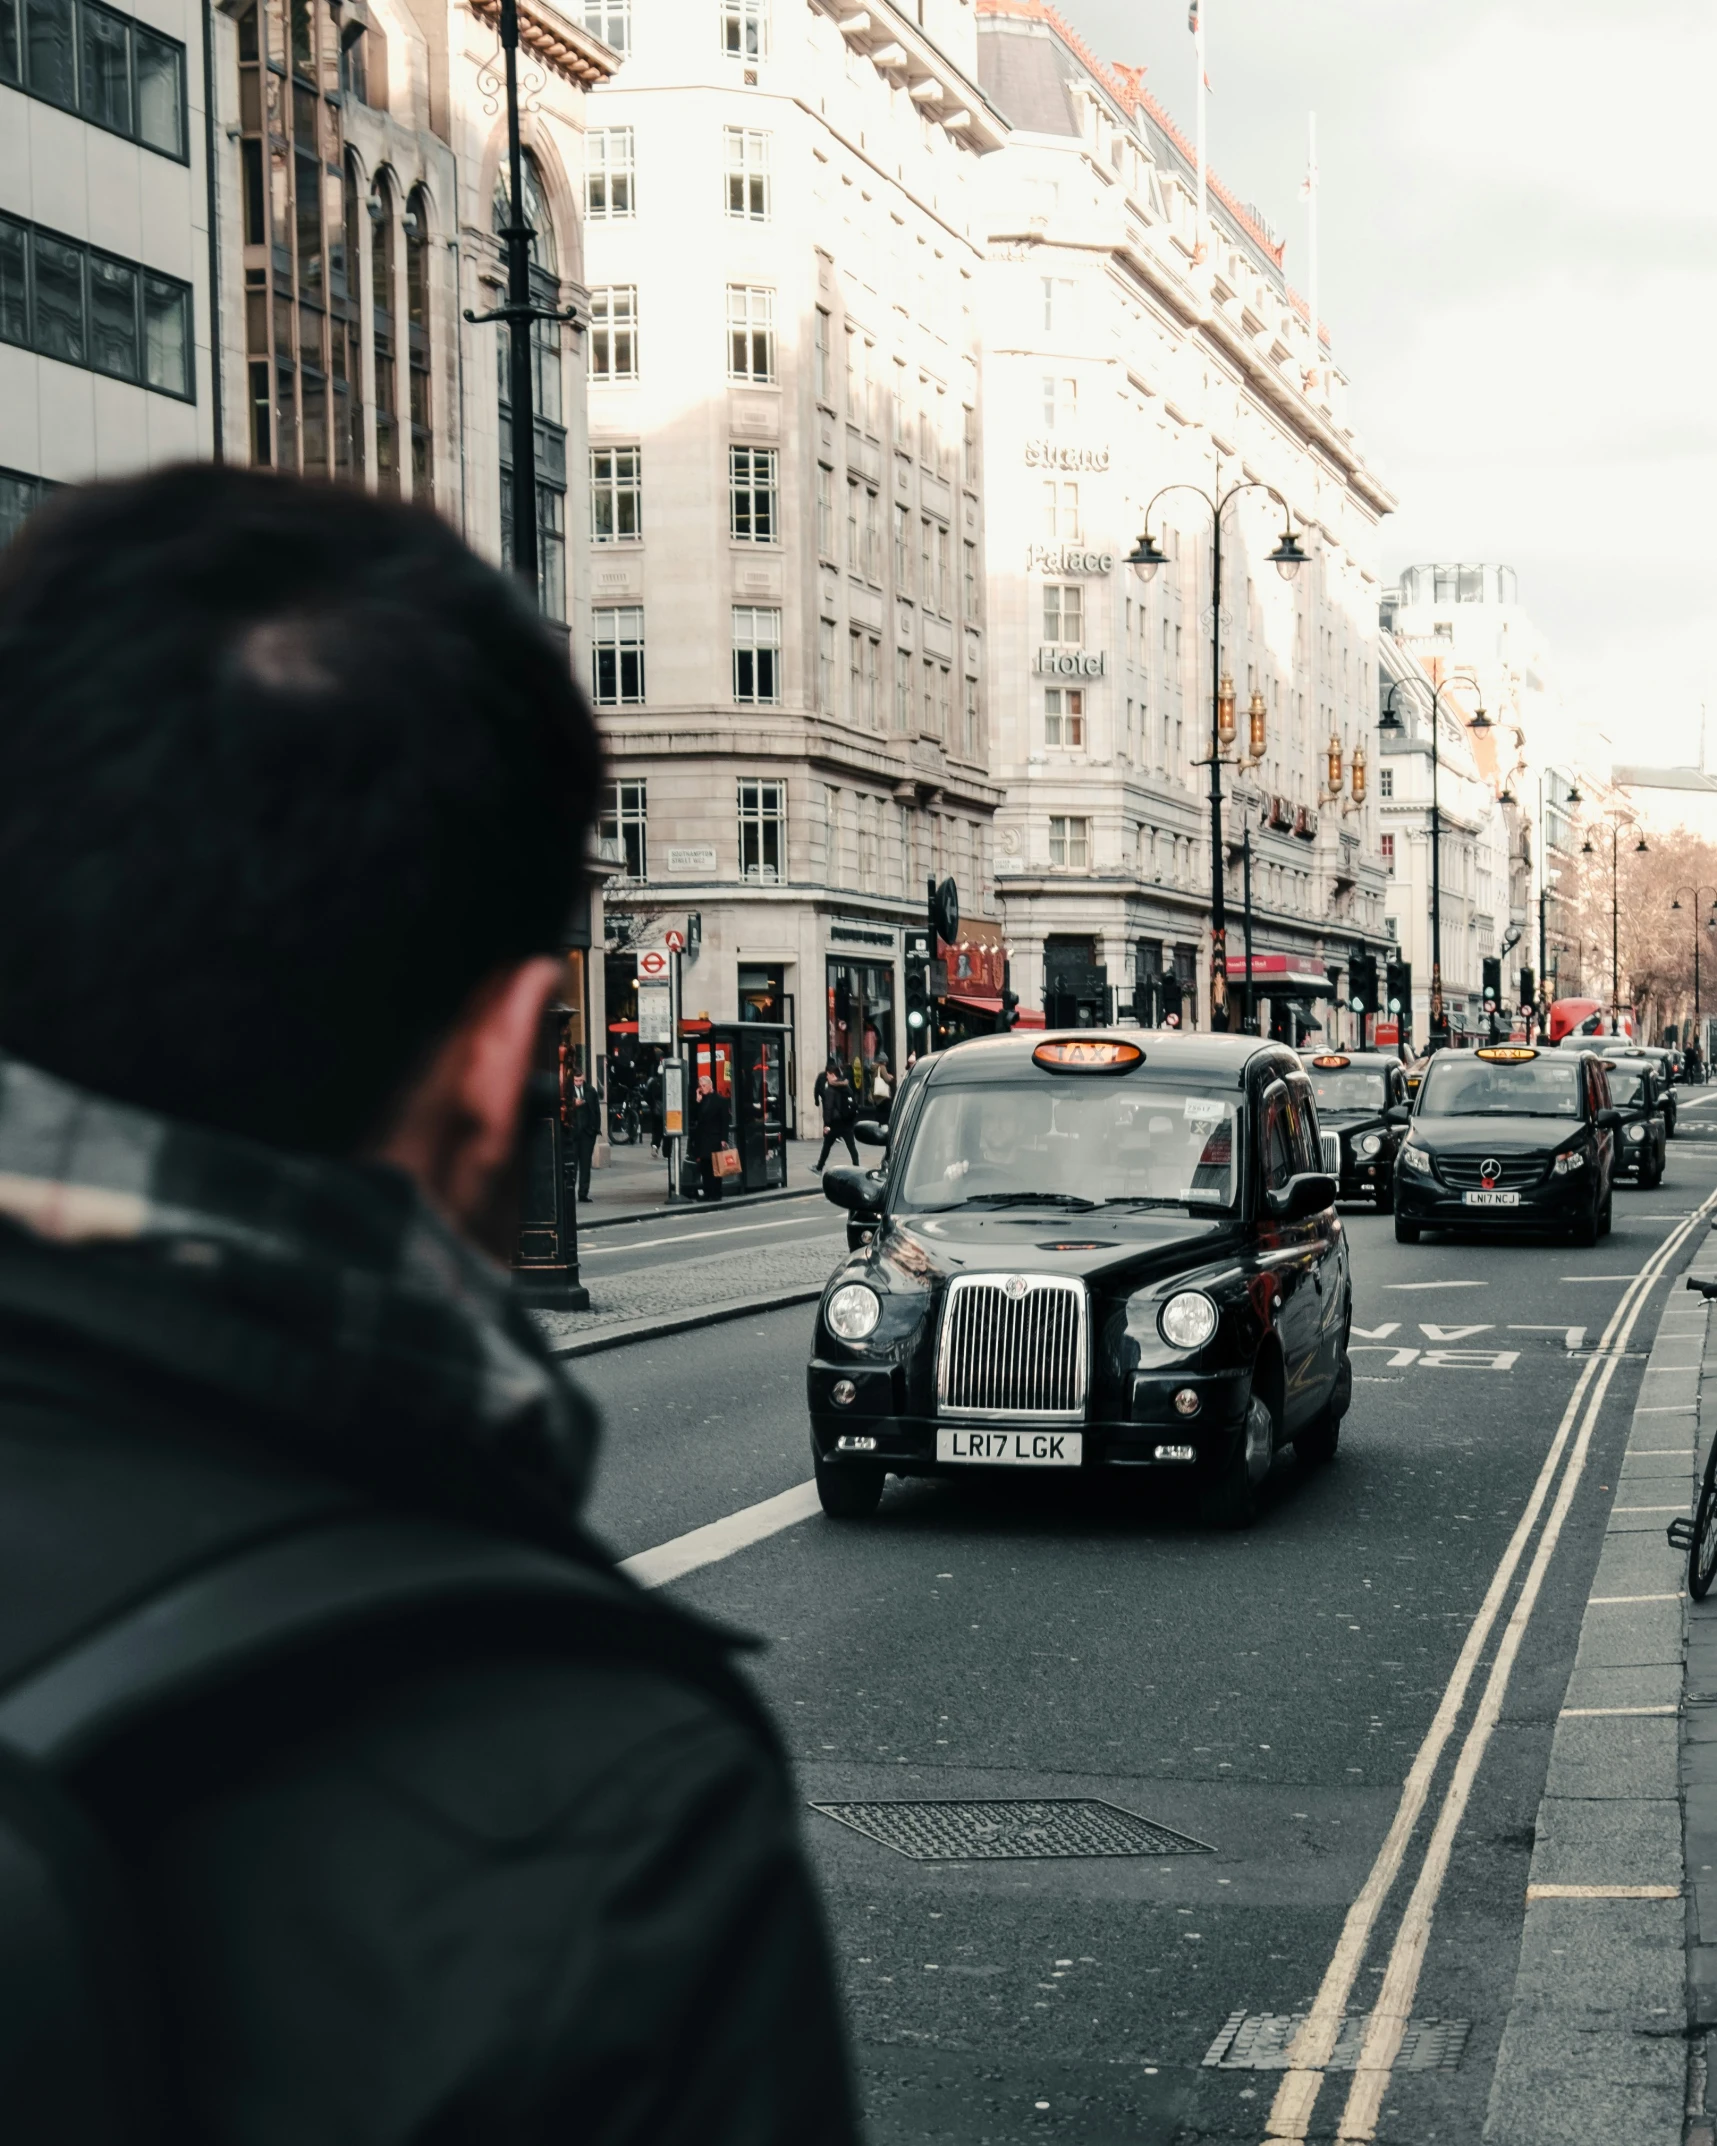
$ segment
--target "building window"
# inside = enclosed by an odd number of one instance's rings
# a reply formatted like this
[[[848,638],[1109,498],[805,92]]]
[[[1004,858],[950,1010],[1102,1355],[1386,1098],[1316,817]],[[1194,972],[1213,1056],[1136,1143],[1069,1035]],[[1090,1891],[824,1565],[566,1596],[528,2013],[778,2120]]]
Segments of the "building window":
[[[962,405],[962,481],[967,488],[976,488],[978,481],[978,440],[976,411],[972,405]]]
[[[182,162],[188,157],[185,47],[92,0],[0,0],[0,81],[74,113],[90,123]]]
[[[894,730],[899,733],[907,733],[911,730],[912,707],[912,660],[910,651],[898,648],[895,652],[894,687]]]
[[[586,137],[585,198],[586,215],[589,220],[625,220],[635,216],[634,132],[630,126],[591,130]]]
[[[1077,381],[1072,377],[1044,376],[1042,382],[1043,421],[1046,430],[1053,431],[1070,427],[1077,418]]]
[[[730,448],[730,534],[736,541],[771,543],[777,540],[777,450],[734,446]]]
[[[935,601],[937,612],[947,617],[951,611],[952,578],[950,530],[944,525],[938,522],[934,527],[935,573]]]
[[[728,376],[733,380],[758,384],[772,384],[776,378],[773,290],[759,287],[727,286]]]
[[[978,683],[975,678],[966,677],[964,684],[965,751],[969,759],[976,760],[981,757],[980,748],[981,743]]]
[[[631,0],[583,0],[583,28],[623,56],[630,51]]]
[[[724,129],[726,196],[726,212],[730,217],[753,221],[767,221],[770,214],[770,191],[768,162],[769,136],[766,132],[735,128]]]
[[[908,508],[897,502],[893,505],[893,564],[894,580],[897,594],[908,597],[912,594],[910,516]]]
[[[641,447],[592,448],[590,452],[590,540],[600,544],[631,543],[641,540]]]
[[[837,711],[836,694],[837,624],[834,620],[823,618],[819,620],[818,655],[818,707],[823,714],[834,715]]]
[[[721,48],[726,54],[754,62],[766,55],[768,17],[766,0],[721,0],[720,19]]]
[[[638,882],[647,879],[647,784],[640,781],[615,781],[607,786],[598,832],[601,839],[616,843],[624,858],[624,878]]]
[[[732,612],[733,656],[733,698],[738,703],[773,704],[780,700],[780,644],[781,616],[780,609],[734,605]]]
[[[831,560],[836,558],[834,530],[834,471],[827,466],[819,464],[816,468],[815,498],[818,551],[821,557]]]
[[[848,720],[856,727],[880,728],[878,702],[880,642],[857,628],[849,630]]]
[[[814,311],[813,358],[813,382],[815,398],[821,403],[832,406],[832,331],[830,314],[826,310],[819,308]]]
[[[923,734],[933,737],[942,735],[937,726],[937,705],[935,676],[936,666],[930,658],[924,658],[921,669],[921,729]]]
[[[963,541],[963,585],[964,615],[968,620],[976,618],[979,608],[975,541]]]
[[[1392,832],[1382,834],[1380,838],[1380,856],[1388,871],[1393,874],[1395,867],[1395,836]]]
[[[635,286],[594,287],[590,292],[589,373],[594,382],[630,381],[638,378],[637,292]]]
[[[643,606],[596,607],[593,612],[592,661],[593,698],[598,706],[641,705],[645,697]]]
[[[876,584],[881,581],[881,555],[882,543],[880,513],[880,497],[877,491],[867,486],[863,490],[861,502],[862,529],[863,571],[867,579]]]
[[[950,738],[952,717],[952,672],[948,665],[940,664],[936,666],[935,687],[935,735],[945,741]]]
[[[545,617],[561,625],[567,618],[565,560],[566,431],[563,425],[561,331],[556,319],[535,319],[529,328],[534,419],[538,605]],[[538,168],[527,152],[522,162],[523,219],[531,230],[529,284],[532,303],[548,312],[561,304],[556,235]],[[496,345],[500,462],[502,560],[509,567],[514,559],[513,438],[509,328],[499,323]],[[513,220],[504,183],[498,181],[492,203],[492,228],[499,235]]]
[[[420,188],[409,197],[405,218],[409,413],[413,497],[427,503],[433,491],[433,454],[428,209],[427,199]]]
[[[1049,820],[1049,861],[1052,867],[1083,869],[1089,868],[1090,820],[1084,817],[1051,816]]]
[[[1042,281],[1043,312],[1042,325],[1045,331],[1068,332],[1074,324],[1073,315],[1075,286],[1071,279],[1044,277]]]
[[[52,358],[184,400],[192,400],[190,287],[129,261],[94,250],[54,232],[0,216],[0,341],[12,342]]]
[[[1392,768],[1384,767],[1379,773],[1379,794],[1382,799],[1392,799],[1394,795],[1394,778],[1395,772]]]
[[[1078,646],[1083,645],[1084,633],[1083,586],[1077,583],[1064,585],[1046,584],[1043,590],[1043,639],[1045,643]]]
[[[4,548],[19,531],[31,512],[56,487],[46,481],[14,470],[0,469],[0,550]]]
[[[738,785],[739,850],[742,876],[746,881],[775,884],[785,879],[786,816],[786,784],[778,782],[756,782],[741,780]]]
[[[1051,689],[1045,692],[1045,742],[1050,747],[1083,748],[1085,744],[1085,715],[1082,689]]]
[[[1050,479],[1042,483],[1040,513],[1042,534],[1045,544],[1081,541],[1079,484],[1075,481]]]

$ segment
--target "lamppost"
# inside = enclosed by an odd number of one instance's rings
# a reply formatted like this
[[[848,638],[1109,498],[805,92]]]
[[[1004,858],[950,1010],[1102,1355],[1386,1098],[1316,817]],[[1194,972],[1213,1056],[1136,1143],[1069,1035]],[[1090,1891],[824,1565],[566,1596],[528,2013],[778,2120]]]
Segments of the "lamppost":
[[[1609,827],[1612,837],[1612,978],[1611,1034],[1619,1033],[1620,998],[1619,989],[1619,834],[1625,829],[1638,829],[1640,824],[1632,814],[1602,815],[1598,824]],[[1589,835],[1582,845],[1581,854],[1590,856],[1599,854]],[[1634,850],[1635,854],[1648,853],[1649,846],[1642,832]]]
[[[1431,818],[1432,882],[1431,918],[1432,930],[1432,970],[1427,1045],[1432,1051],[1447,1043],[1447,1025],[1442,994],[1441,955],[1440,803],[1439,792],[1440,748],[1440,698],[1458,684],[1479,693],[1478,681],[1470,676],[1449,677],[1432,688],[1420,673],[1415,673],[1392,683],[1378,725],[1380,733],[1403,734],[1404,726],[1393,705],[1401,687],[1410,684],[1431,694],[1432,813]],[[1482,733],[1492,728],[1481,699],[1466,727]]]
[[[1694,1034],[1696,1044],[1700,1044],[1700,1054],[1703,1059],[1700,976],[1700,935],[1701,925],[1698,910],[1700,900],[1708,894],[1712,897],[1713,913],[1704,920],[1704,928],[1711,929],[1717,922],[1717,889],[1696,886],[1676,889],[1671,905],[1672,911],[1681,911],[1681,894],[1688,894],[1693,906],[1693,978]]]
[[[1539,826],[1538,969],[1540,1004],[1547,1008],[1550,1002],[1548,991],[1547,905],[1549,889],[1549,864],[1548,821],[1545,797],[1545,781],[1558,770],[1546,768],[1538,779],[1540,807]],[[1567,807],[1578,807],[1585,800],[1571,777],[1567,793],[1562,802]]]
[[[1295,535],[1287,502],[1276,488],[1259,480],[1245,480],[1222,491],[1219,475],[1215,492],[1184,482],[1162,486],[1146,506],[1144,530],[1126,561],[1149,581],[1167,557],[1150,531],[1150,516],[1158,500],[1171,491],[1190,490],[1210,507],[1212,518],[1211,648],[1212,656],[1210,752],[1208,756],[1212,903],[1210,995],[1210,1024],[1213,1031],[1229,1028],[1221,774],[1226,749],[1235,742],[1237,727],[1233,680],[1223,673],[1221,659],[1222,539],[1224,512],[1238,495],[1255,489],[1267,491],[1282,509],[1285,527],[1275,549],[1266,556],[1286,581],[1294,579],[1307,556]],[[1249,708],[1252,765],[1264,756],[1266,712],[1262,692],[1254,691]]]

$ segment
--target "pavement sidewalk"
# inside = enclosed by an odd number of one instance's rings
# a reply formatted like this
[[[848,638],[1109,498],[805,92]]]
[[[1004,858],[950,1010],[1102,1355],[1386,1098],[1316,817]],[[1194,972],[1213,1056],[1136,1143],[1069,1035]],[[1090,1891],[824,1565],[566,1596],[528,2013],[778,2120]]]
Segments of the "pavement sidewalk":
[[[693,1204],[688,1198],[669,1206],[666,1159],[652,1155],[647,1141],[634,1145],[610,1145],[607,1162],[592,1172],[590,1200],[580,1204],[578,1218],[581,1229],[689,1210]],[[749,1205],[815,1190],[818,1182],[812,1169],[821,1141],[790,1140],[785,1143],[787,1159],[786,1185],[762,1193],[725,1195],[722,1206]],[[836,1155],[843,1163],[847,1156],[837,1148]]]
[[[825,1240],[759,1248],[751,1245],[737,1258],[731,1249],[695,1258],[682,1258],[607,1278],[590,1267],[583,1274],[591,1293],[591,1309],[579,1312],[540,1311],[536,1314],[556,1356],[575,1357],[740,1317],[815,1301],[845,1250],[841,1242]]]
[[[1694,1606],[1685,1598],[1685,1557],[1665,1544],[1668,1521],[1690,1509],[1698,1469],[1717,1420],[1717,1320],[1673,1269],[1644,1373],[1576,1655],[1557,1723],[1536,1827],[1516,1985],[1495,2069],[1484,2146],[1712,2146],[1712,2132],[1689,2118],[1704,2096],[1698,2029],[1717,2026],[1717,1898],[1710,1890],[1717,1863],[1717,1602]],[[1717,1238],[1700,1233],[1689,1273],[1717,1278]],[[1705,1874],[1706,1930],[1699,1931],[1700,1871]]]

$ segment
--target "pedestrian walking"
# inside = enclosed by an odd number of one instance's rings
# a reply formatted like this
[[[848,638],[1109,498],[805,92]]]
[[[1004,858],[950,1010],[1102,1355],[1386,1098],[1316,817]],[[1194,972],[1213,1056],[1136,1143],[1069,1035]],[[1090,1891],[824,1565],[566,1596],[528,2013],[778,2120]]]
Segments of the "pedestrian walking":
[[[856,1116],[856,1096],[842,1060],[832,1055],[814,1085],[814,1099],[821,1107],[824,1137],[818,1159],[812,1167],[814,1171],[823,1171],[832,1146],[838,1138],[843,1141],[854,1164],[859,1160],[852,1129]]]
[[[717,1159],[728,1147],[732,1111],[727,1099],[718,1092],[711,1076],[705,1075],[699,1078],[697,1100],[693,1116],[694,1150],[700,1169],[699,1199],[718,1201],[722,1198],[723,1180],[717,1169]]]
[[[887,1125],[894,1088],[889,1073],[888,1061],[885,1056],[878,1056],[873,1065],[871,1075],[871,1097],[878,1122]]]
[[[660,1158],[664,1137],[665,1114],[664,1091],[664,1078],[659,1063],[653,1069],[645,1085],[645,1106],[652,1156]]]
[[[589,1202],[592,1162],[602,1123],[601,1106],[593,1088],[581,1070],[575,1070],[568,1084],[563,1117],[576,1168],[577,1198],[581,1204]]]
[[[55,2082],[53,2108],[8,2099],[7,2146],[96,2136],[303,2146],[325,2141],[848,2146],[857,2139],[839,2009],[782,1749],[725,1632],[627,1579],[580,1521],[596,1450],[594,1414],[510,1285],[528,1093],[604,777],[594,720],[535,604],[433,514],[364,492],[210,464],[57,493],[0,554],[0,1511],[6,1516],[0,1688],[9,1709],[0,1833],[10,1884],[9,1967],[42,1973],[0,2019],[8,2087],[23,2021]],[[99,1968],[87,2017],[71,2001],[85,1960]],[[87,2096],[111,2093],[113,2121],[80,2122]]]

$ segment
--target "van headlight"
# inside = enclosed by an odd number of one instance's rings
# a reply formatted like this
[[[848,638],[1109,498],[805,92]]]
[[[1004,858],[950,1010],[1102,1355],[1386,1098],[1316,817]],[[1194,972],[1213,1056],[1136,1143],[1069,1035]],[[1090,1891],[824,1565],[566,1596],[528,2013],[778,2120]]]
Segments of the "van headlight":
[[[1586,1158],[1583,1152],[1573,1151],[1557,1154],[1553,1164],[1553,1174],[1565,1175],[1577,1172],[1585,1167]]]
[[[1197,1349],[1209,1341],[1217,1329],[1218,1315],[1215,1304],[1207,1295],[1197,1291],[1183,1291],[1172,1296],[1163,1307],[1159,1317],[1159,1329],[1163,1337],[1171,1346],[1186,1350]]]
[[[1400,1149],[1400,1160],[1404,1167],[1415,1172],[1430,1174],[1432,1170],[1432,1162],[1428,1151],[1417,1145],[1409,1142]]]
[[[860,1341],[873,1332],[879,1322],[881,1307],[877,1293],[863,1284],[846,1284],[834,1291],[824,1305],[824,1318],[829,1329],[837,1338],[850,1342]]]

